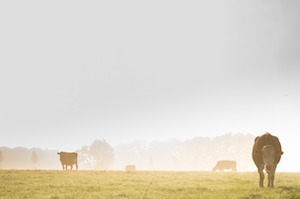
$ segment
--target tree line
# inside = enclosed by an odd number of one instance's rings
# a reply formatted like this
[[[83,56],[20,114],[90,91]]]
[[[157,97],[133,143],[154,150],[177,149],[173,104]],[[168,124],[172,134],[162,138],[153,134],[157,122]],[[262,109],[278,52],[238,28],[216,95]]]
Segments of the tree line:
[[[254,140],[254,136],[250,134],[227,134],[213,138],[205,137],[195,137],[191,139],[184,140],[172,139],[165,141],[153,141],[149,142],[140,140],[127,143],[119,144],[114,147],[104,140],[96,140],[89,145],[84,146],[77,150],[78,154],[79,169],[92,170],[106,170],[110,169],[119,170],[123,170],[126,165],[131,164],[136,165],[138,170],[185,170],[204,171],[211,170],[215,163],[219,160],[237,160],[237,170],[244,171],[253,170],[254,166],[251,157],[251,151]],[[58,150],[48,150],[48,149],[16,147],[17,148],[0,147],[0,167],[4,169],[61,169],[59,158],[57,154]]]

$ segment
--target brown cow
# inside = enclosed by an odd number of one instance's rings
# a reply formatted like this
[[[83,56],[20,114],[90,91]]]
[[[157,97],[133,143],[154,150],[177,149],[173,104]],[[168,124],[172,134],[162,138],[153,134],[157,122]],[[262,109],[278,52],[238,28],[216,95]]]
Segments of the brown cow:
[[[227,170],[229,169],[233,171],[237,171],[236,166],[236,161],[228,160],[221,160],[223,161],[218,161],[216,165],[214,166],[212,170],[213,172],[218,170],[224,172],[222,171]]]
[[[76,152],[70,152],[72,153],[66,152],[59,152],[57,153],[60,157],[60,159],[63,169],[63,170],[67,170],[68,166],[70,166],[70,170],[74,169],[73,168],[74,163],[76,166],[76,170],[78,170],[78,163],[77,159],[78,155]]]
[[[279,162],[283,153],[281,147],[281,145],[279,139],[275,136],[274,136],[267,132],[267,133],[264,134],[255,138],[255,140],[252,152],[252,157],[254,162],[258,169],[259,177],[260,175],[259,186],[263,188],[264,174],[263,170],[265,169],[265,170],[268,174],[268,187],[274,187],[274,178],[277,165]]]

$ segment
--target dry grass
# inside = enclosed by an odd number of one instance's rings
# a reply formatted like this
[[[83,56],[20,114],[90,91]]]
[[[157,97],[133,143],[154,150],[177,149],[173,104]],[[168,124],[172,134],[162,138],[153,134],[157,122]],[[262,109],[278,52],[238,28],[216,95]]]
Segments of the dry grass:
[[[36,198],[49,199],[97,198],[122,199],[157,199],[168,198],[172,199],[179,198],[184,199],[215,198],[262,199],[268,198],[272,199],[281,198],[300,198],[300,173],[276,173],[275,189],[265,188],[262,189],[258,187],[258,173],[222,173],[200,172],[170,172],[140,171],[132,173],[128,173],[119,171],[80,171],[74,172],[52,171],[29,171],[5,170],[0,172],[0,198],[25,198],[32,199]]]

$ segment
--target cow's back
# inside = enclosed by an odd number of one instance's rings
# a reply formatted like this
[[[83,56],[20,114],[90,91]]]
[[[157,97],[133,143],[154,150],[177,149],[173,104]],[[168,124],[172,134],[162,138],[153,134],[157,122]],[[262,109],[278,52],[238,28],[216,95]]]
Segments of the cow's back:
[[[261,136],[257,136],[255,139],[252,151],[252,156],[253,160],[257,166],[263,163],[263,160],[261,155],[261,151],[264,146],[268,145],[272,145],[275,149],[275,162],[277,165],[279,161],[280,161],[282,153],[281,145],[279,139],[275,136],[272,135],[268,133],[266,133]]]

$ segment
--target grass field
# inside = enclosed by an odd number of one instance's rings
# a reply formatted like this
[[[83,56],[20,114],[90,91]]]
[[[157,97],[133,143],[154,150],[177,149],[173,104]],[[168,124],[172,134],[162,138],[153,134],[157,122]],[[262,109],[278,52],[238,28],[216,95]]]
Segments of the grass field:
[[[185,199],[191,198],[196,199],[202,198],[205,199],[214,198],[219,199],[223,198],[254,199],[260,199],[267,198],[274,199],[278,198],[291,199],[300,198],[300,173],[277,173],[276,176],[274,189],[258,187],[258,174],[254,172],[252,173],[222,173],[200,172],[171,172],[141,171],[130,173],[119,171],[75,171],[71,172],[57,171],[38,171],[2,170],[0,173],[0,198],[25,198],[32,199],[36,198],[43,199],[66,199],[79,198],[90,199],[94,198],[123,199],[164,199],[162,198],[174,199],[178,198]]]

